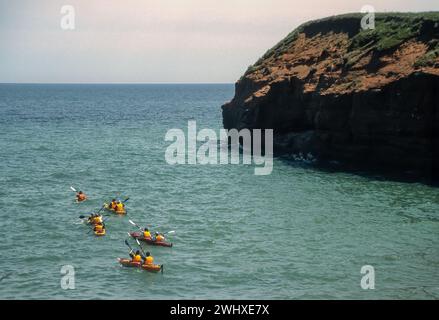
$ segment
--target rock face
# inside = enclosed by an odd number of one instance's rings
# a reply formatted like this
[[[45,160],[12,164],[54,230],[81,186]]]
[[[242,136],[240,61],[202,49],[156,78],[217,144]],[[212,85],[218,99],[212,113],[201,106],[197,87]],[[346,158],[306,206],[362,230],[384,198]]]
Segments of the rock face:
[[[251,66],[237,83],[233,100],[223,106],[223,124],[226,129],[237,128],[273,128],[275,135],[275,151],[279,154],[311,154],[321,163],[336,162],[353,169],[367,169],[373,172],[397,174],[401,176],[421,181],[439,181],[439,13],[421,13],[417,14],[376,14],[375,30],[362,30],[360,22],[363,16],[354,14],[332,17],[307,23],[299,27],[263,56],[255,65]]]

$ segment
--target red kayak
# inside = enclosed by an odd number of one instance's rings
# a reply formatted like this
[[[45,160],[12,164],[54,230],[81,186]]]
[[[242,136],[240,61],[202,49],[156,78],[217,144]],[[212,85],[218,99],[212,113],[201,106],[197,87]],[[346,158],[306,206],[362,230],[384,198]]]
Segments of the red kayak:
[[[154,241],[154,240],[143,237],[143,235],[139,232],[131,232],[130,235],[134,238],[144,242],[150,245],[161,246],[168,247],[172,247],[173,245],[172,243],[164,241]]]
[[[163,273],[163,265],[153,264],[143,264],[140,262],[134,262],[130,259],[119,258],[117,259],[120,264],[126,267],[130,267],[141,268],[144,270],[152,272],[157,272],[162,271]]]

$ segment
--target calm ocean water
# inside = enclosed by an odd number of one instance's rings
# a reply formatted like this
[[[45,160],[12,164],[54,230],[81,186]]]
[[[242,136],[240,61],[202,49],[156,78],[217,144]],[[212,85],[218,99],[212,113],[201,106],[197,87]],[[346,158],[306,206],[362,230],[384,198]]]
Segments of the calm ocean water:
[[[163,155],[169,143],[163,140],[169,128],[187,128],[187,120],[194,119],[199,127],[220,129],[222,125],[220,105],[233,97],[233,85],[0,85],[0,201],[2,208],[0,254],[0,299],[181,299],[234,299],[326,299],[439,298],[439,189],[419,184],[385,181],[344,173],[323,172],[301,163],[275,159],[273,173],[267,176],[255,176],[252,165],[168,165]],[[150,247],[157,262],[165,264],[165,273],[156,274],[120,267],[115,258],[127,256],[128,250],[124,243],[127,231],[134,230],[127,220],[150,224],[161,231],[177,230],[169,239],[175,243],[173,249]],[[107,223],[107,236],[98,239],[87,233],[89,228],[80,223],[79,216],[99,207],[115,195],[124,198],[128,196],[128,217],[110,217]],[[363,290],[360,285],[362,265],[372,265],[375,269],[375,290]],[[63,290],[60,285],[62,265],[75,266],[75,290]],[[90,201],[76,205],[70,186],[82,189],[89,195]]]

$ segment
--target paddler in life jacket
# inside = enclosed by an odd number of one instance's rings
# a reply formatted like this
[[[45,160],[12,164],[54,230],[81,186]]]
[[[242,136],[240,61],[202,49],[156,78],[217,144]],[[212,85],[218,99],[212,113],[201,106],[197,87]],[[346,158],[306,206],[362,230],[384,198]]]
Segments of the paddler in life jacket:
[[[153,264],[154,260],[155,259],[151,256],[150,252],[146,252],[146,257],[144,258],[144,262],[142,262],[146,265],[150,265]]]
[[[101,222],[100,222],[95,225],[93,230],[96,232],[99,232],[100,233],[104,231],[105,229],[105,225]]]
[[[138,249],[134,255],[131,251],[130,253],[131,254],[129,254],[132,260],[130,261],[135,262],[142,262],[142,257],[139,250]]]
[[[93,213],[92,212],[88,218],[88,223],[92,224],[96,224],[98,222],[97,218],[98,220],[98,214]]]
[[[150,241],[151,237],[151,234],[148,229],[149,228],[145,228],[143,232],[143,236],[145,239],[149,239]]]
[[[115,211],[119,213],[121,213],[125,212],[125,208],[124,204],[120,201],[118,201],[116,205]]]
[[[155,239],[157,242],[164,241],[165,239],[165,237],[163,236],[164,235],[157,232],[155,232]]]
[[[112,199],[111,204],[110,202],[109,208],[113,210],[116,210],[117,203],[116,199]]]
[[[95,214],[92,221],[93,221],[93,224],[96,224],[103,223],[103,220],[101,215]]]
[[[87,198],[86,194],[81,191],[79,191],[76,195],[77,199],[77,202],[81,202],[87,200]]]

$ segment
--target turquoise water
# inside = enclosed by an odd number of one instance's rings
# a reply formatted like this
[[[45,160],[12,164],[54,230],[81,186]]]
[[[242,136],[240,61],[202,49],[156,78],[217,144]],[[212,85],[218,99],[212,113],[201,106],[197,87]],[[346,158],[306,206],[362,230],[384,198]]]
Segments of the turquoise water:
[[[439,297],[439,189],[419,184],[385,181],[344,173],[323,172],[301,163],[275,159],[273,173],[267,176],[255,176],[252,165],[168,165],[163,157],[169,142],[163,141],[167,130],[173,128],[185,129],[190,118],[196,120],[199,128],[220,129],[222,125],[220,105],[233,97],[233,85],[0,85],[0,201],[2,208],[0,254],[0,299],[182,299],[239,299],[397,299],[433,299]],[[155,274],[119,266],[115,258],[127,256],[128,250],[124,243],[127,231],[136,231],[127,220],[150,225],[161,231],[176,230],[168,239],[174,242],[174,248],[148,247],[158,263],[165,264],[164,274]],[[107,223],[107,236],[98,239],[88,233],[88,227],[80,223],[79,216],[99,207],[114,195],[131,198],[127,203],[129,217],[110,217]],[[375,290],[363,290],[360,286],[362,265],[372,265],[375,269]],[[75,290],[63,290],[60,285],[62,265],[72,265],[75,269]],[[70,186],[82,189],[89,195],[90,201],[76,205]]]

